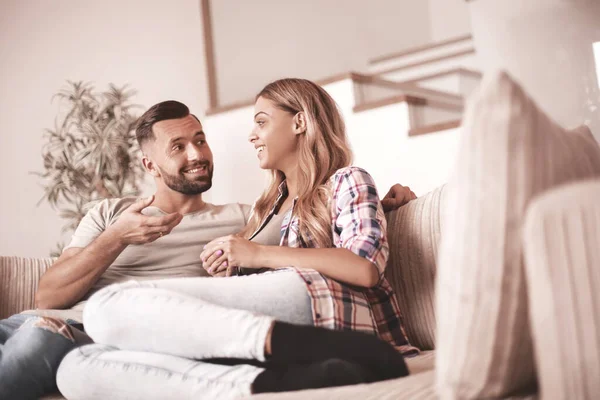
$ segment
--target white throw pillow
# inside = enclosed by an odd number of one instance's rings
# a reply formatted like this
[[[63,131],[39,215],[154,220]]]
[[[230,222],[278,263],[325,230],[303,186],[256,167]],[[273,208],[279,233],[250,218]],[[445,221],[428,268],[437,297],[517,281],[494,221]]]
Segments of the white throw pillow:
[[[523,264],[522,233],[525,211],[533,197],[554,186],[574,180],[600,175],[600,149],[588,132],[565,130],[548,118],[506,73],[487,75],[477,92],[470,98],[464,119],[456,166],[446,187],[448,219],[443,227],[437,278],[437,348],[436,361],[438,394],[443,398],[481,398],[500,397],[535,390],[536,378],[532,341],[529,326],[527,294]]]

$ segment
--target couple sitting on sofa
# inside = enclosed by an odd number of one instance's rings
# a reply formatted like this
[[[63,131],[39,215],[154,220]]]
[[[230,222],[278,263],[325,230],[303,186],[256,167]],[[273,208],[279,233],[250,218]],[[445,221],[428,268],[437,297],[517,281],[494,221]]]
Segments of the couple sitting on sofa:
[[[247,206],[236,204],[217,206],[203,202],[201,194],[212,186],[213,158],[200,122],[183,104],[169,100],[153,106],[140,118],[136,130],[145,169],[156,179],[156,194],[140,201],[132,198],[103,200],[84,217],[64,253],[41,279],[36,299],[39,309],[0,321],[0,398],[36,398],[59,387],[66,398],[233,398],[253,393],[283,391],[377,381],[408,375],[402,355],[416,352],[405,336],[395,295],[383,274],[389,256],[382,202],[391,210],[415,197],[409,189],[396,184],[380,203],[372,178],[366,171],[352,166],[343,120],[332,98],[320,87],[307,80],[285,79],[268,84],[256,97],[254,127],[249,139],[257,151],[260,167],[272,171],[272,182],[257,201],[249,218]],[[203,279],[207,276],[224,277],[234,275],[231,279]],[[80,329],[82,321],[94,344]],[[72,377],[83,373],[85,381]]]

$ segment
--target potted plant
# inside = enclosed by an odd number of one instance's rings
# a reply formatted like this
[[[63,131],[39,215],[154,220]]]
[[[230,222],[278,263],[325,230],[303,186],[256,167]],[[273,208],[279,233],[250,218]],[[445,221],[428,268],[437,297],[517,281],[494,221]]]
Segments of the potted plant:
[[[94,203],[105,198],[139,195],[140,185],[144,178],[144,170],[138,161],[139,149],[134,129],[137,118],[132,109],[140,106],[130,103],[130,98],[136,94],[134,90],[109,84],[108,90],[98,93],[89,83],[68,81],[68,85],[53,97],[60,101],[60,113],[55,122],[55,128],[46,130],[45,139],[47,140],[42,151],[45,171],[37,174],[43,179],[44,194],[40,202],[47,200],[67,222],[62,229],[62,233],[74,230],[85,214]],[[57,248],[51,255],[58,256],[64,246],[60,241]]]

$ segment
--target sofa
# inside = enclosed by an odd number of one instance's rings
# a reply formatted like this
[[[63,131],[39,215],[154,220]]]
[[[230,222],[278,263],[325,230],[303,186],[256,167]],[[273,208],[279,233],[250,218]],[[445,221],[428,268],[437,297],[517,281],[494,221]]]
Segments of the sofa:
[[[423,385],[432,382],[433,375],[435,323],[433,301],[436,252],[440,235],[440,226],[441,222],[440,205],[443,198],[443,188],[439,188],[429,194],[411,202],[397,210],[387,215],[389,222],[389,238],[394,244],[387,276],[399,295],[399,300],[404,310],[407,333],[412,343],[423,350],[420,355],[407,360],[411,373],[415,374],[411,379],[418,377],[418,382]],[[34,308],[34,297],[39,279],[47,268],[53,263],[54,259],[45,258],[0,257],[0,318],[5,318],[10,315]],[[277,399],[282,394],[274,394],[266,396],[254,396],[258,398]],[[57,394],[44,399],[64,399]]]
[[[456,165],[451,173],[447,184],[387,214],[390,255],[386,275],[397,294],[407,335],[411,343],[422,350],[418,356],[406,359],[411,374],[407,377],[370,384],[252,396],[255,400],[338,399],[364,400],[506,398],[594,399],[600,392],[600,227],[600,148],[587,127],[566,130],[551,121],[531,100],[520,86],[505,73],[489,75],[470,100],[464,118]],[[0,257],[0,318],[31,308],[38,280],[54,260]]]

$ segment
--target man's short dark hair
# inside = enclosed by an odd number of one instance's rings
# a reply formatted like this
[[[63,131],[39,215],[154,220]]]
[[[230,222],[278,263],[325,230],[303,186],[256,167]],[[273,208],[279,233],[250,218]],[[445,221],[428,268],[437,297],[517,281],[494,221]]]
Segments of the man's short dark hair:
[[[169,100],[154,105],[143,114],[138,120],[136,124],[136,137],[140,147],[146,142],[151,139],[154,140],[155,136],[152,129],[154,124],[161,121],[173,119],[177,119],[187,117],[190,113],[189,108],[183,103],[173,100]],[[193,115],[197,120],[199,119]]]

